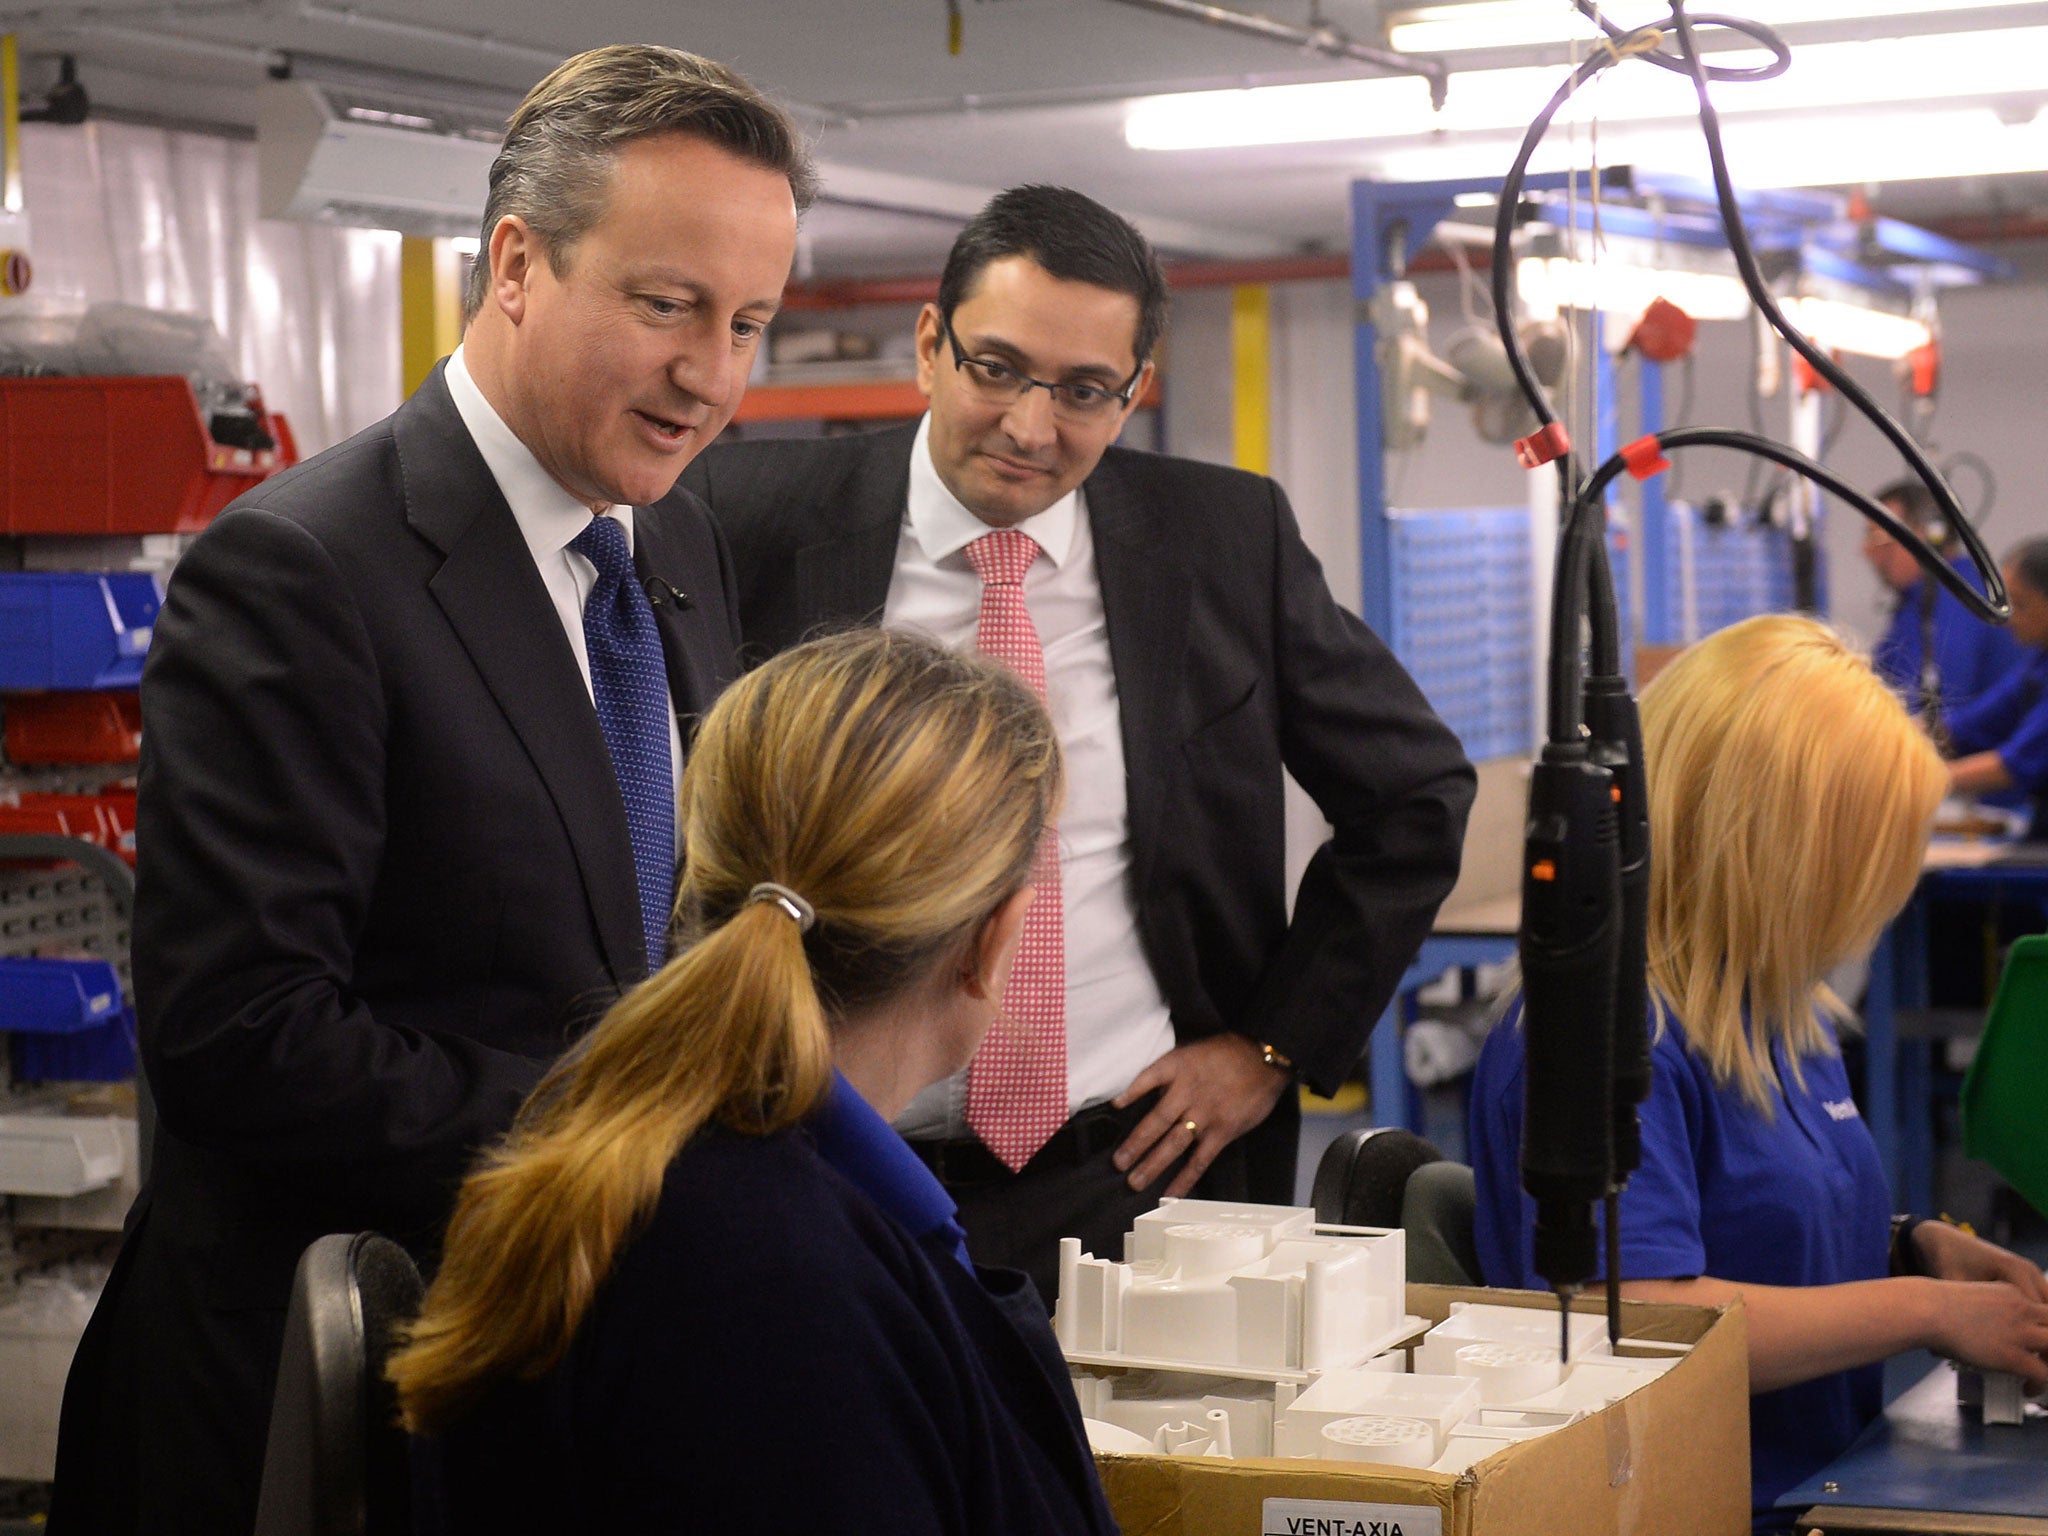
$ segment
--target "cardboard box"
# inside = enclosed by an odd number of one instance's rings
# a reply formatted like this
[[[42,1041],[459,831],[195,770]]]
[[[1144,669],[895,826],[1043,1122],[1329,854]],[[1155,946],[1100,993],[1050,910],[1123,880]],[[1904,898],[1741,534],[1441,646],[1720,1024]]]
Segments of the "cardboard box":
[[[1691,1352],[1668,1372],[1601,1412],[1535,1440],[1510,1446],[1459,1475],[1308,1460],[1236,1460],[1124,1455],[1098,1456],[1103,1483],[1124,1536],[1552,1536],[1569,1531],[1574,1536],[1746,1536],[1751,1521],[1746,1324],[1738,1303],[1722,1310],[1625,1301],[1623,1354],[1630,1339],[1691,1344]],[[1555,1298],[1537,1293],[1410,1285],[1407,1311],[1437,1322],[1459,1301],[1555,1309]],[[1599,1311],[1603,1299],[1589,1294],[1574,1309]]]

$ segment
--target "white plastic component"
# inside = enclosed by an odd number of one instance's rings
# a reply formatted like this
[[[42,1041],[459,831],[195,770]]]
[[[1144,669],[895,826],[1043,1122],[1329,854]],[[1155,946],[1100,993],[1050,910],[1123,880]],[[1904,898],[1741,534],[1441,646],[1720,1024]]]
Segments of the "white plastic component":
[[[1270,1456],[1276,1389],[1273,1384],[1223,1381],[1135,1371],[1114,1378],[1093,1378],[1089,1387],[1078,1392],[1084,1412],[1149,1439],[1166,1425],[1178,1422],[1214,1423],[1220,1413],[1236,1456]]]
[[[1238,1364],[1237,1296],[1227,1279],[1191,1280],[1163,1279],[1132,1285],[1125,1294],[1121,1332],[1125,1354],[1151,1359],[1225,1366]]]
[[[1414,1370],[1430,1374],[1452,1374],[1456,1372],[1457,1351],[1466,1344],[1482,1342],[1521,1344],[1548,1347],[1555,1362],[1559,1331],[1558,1313],[1550,1307],[1519,1308],[1485,1304],[1453,1303],[1448,1318],[1430,1330],[1416,1351]],[[1573,1313],[1570,1322],[1570,1359],[1574,1363],[1587,1356],[1610,1354],[1604,1316],[1591,1313]]]
[[[1155,1449],[1152,1440],[1109,1422],[1094,1417],[1084,1416],[1083,1425],[1091,1451],[1099,1453],[1132,1454],[1152,1454]]]
[[[2013,1373],[1988,1371],[1983,1373],[1982,1418],[1986,1425],[2018,1425],[2026,1421],[2024,1379]]]
[[[1421,1420],[1389,1415],[1363,1415],[1326,1422],[1321,1429],[1321,1457],[1419,1468],[1428,1467],[1435,1458],[1436,1436],[1430,1425]]]
[[[1313,1208],[1274,1206],[1190,1199],[1164,1200],[1158,1207],[1137,1217],[1126,1239],[1125,1260],[1133,1264],[1158,1263],[1168,1258],[1166,1235],[1171,1228],[1195,1225],[1254,1231],[1261,1233],[1261,1252],[1268,1252],[1287,1236],[1312,1237],[1316,1234]]]
[[[1555,1349],[1538,1345],[1491,1342],[1479,1342],[1458,1347],[1455,1357],[1455,1374],[1474,1378],[1479,1382],[1482,1402],[1489,1405],[1521,1401],[1562,1385],[1562,1372]]]
[[[113,1183],[123,1172],[124,1146],[115,1118],[21,1114],[0,1116],[0,1194],[63,1197],[77,1196]]]
[[[1392,1375],[1370,1370],[1329,1371],[1303,1390],[1289,1407],[1275,1419],[1274,1454],[1280,1457],[1313,1457],[1328,1454],[1321,1432],[1326,1424],[1363,1415],[1388,1416],[1415,1419],[1430,1428],[1428,1454],[1418,1465],[1426,1465],[1437,1459],[1451,1431],[1481,1407],[1477,1381],[1453,1376]]]
[[[1086,1363],[1206,1367],[1272,1379],[1304,1379],[1322,1370],[1351,1367],[1392,1346],[1412,1331],[1404,1314],[1405,1236],[1396,1229],[1318,1228],[1310,1209],[1180,1199],[1138,1217],[1126,1238],[1124,1263],[1096,1259],[1072,1239],[1062,1241],[1056,1332],[1069,1359]]]
[[[1531,1396],[1513,1405],[1528,1410],[1580,1414],[1596,1411],[1624,1397],[1671,1368],[1680,1357],[1639,1358],[1593,1355],[1572,1362],[1563,1382],[1549,1390]]]
[[[1232,1455],[1229,1415],[1219,1410],[1211,1410],[1196,1420],[1162,1425],[1152,1438],[1152,1448],[1163,1454],[1229,1459]]]

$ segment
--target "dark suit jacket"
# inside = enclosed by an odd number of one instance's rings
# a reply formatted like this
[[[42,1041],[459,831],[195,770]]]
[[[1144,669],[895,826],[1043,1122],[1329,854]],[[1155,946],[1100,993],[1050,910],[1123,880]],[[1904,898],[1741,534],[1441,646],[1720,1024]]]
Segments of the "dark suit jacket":
[[[1127,777],[1131,876],[1141,938],[1183,1042],[1233,1029],[1278,1048],[1320,1091],[1331,1092],[1351,1070],[1455,879],[1475,778],[1455,738],[1382,642],[1335,602],[1276,482],[1238,470],[1111,447],[1085,485],[1119,702]],[[708,501],[732,546],[742,627],[749,655],[773,653],[823,626],[877,622],[887,596],[905,510],[913,426],[860,437],[715,446],[689,468],[683,483]],[[1296,1119],[1290,1094],[1264,1128],[1247,1138],[1244,1187],[1219,1160],[1217,1194],[1292,1202]],[[1284,874],[1283,766],[1311,795],[1335,830],[1301,878],[1290,923]]]
[[[143,1059],[159,1113],[152,1175],[67,1393],[55,1529],[133,1529],[138,1506],[163,1529],[247,1529],[290,1277],[302,1247],[322,1233],[378,1228],[427,1256],[469,1157],[504,1128],[549,1061],[646,967],[627,823],[596,714],[528,547],[437,372],[392,418],[244,495],[193,546],[174,573],[145,670],[134,959]],[[729,562],[713,525],[693,497],[679,493],[635,515],[636,563],[692,598],[657,604],[673,702],[686,721],[708,706],[735,668]]]
[[[754,1138],[712,1127],[671,1164],[657,1211],[608,1276],[563,1363],[538,1381],[501,1383],[459,1426],[419,1450],[419,1536],[507,1536],[559,1532],[828,1532],[882,1536],[1107,1536],[1116,1529],[1102,1498],[1066,1370],[1042,1307],[1021,1275],[1007,1270],[972,1274],[938,1242],[921,1244],[822,1159],[801,1130]]]

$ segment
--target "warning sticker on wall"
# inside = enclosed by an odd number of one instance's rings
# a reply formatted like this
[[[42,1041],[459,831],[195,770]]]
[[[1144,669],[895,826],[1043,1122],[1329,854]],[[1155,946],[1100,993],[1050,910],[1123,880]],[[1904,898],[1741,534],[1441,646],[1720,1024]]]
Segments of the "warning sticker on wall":
[[[1261,1536],[1443,1536],[1442,1511],[1434,1506],[1268,1498],[1263,1503]]]

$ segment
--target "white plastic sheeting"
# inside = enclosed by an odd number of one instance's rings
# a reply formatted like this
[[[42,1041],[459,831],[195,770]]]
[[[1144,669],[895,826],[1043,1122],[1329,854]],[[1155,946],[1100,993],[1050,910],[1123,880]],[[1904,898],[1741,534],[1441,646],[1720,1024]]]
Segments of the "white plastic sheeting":
[[[399,235],[257,219],[255,145],[209,135],[97,121],[77,128],[34,123],[23,126],[23,178],[35,271],[29,302],[113,300],[205,315],[219,325],[247,378],[261,386],[269,406],[288,415],[303,455],[342,440],[392,411],[400,399]]]

